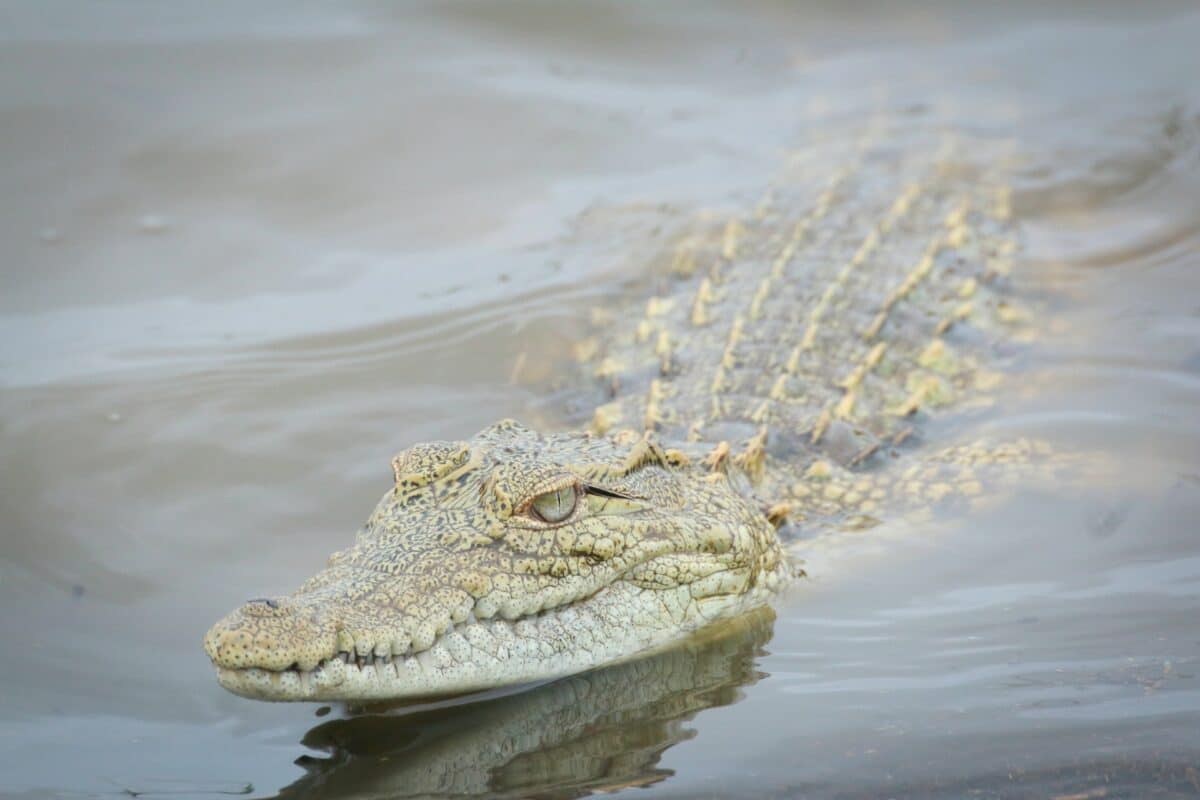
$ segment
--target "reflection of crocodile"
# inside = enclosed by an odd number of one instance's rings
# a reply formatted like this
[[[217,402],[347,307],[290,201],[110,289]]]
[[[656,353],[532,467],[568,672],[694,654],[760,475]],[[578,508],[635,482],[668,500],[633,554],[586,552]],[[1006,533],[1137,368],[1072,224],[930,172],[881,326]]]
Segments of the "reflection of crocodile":
[[[969,446],[913,458],[918,429],[934,410],[978,404],[997,379],[995,346],[1021,317],[1003,291],[1016,244],[1008,226],[1010,194],[995,172],[1004,159],[996,144],[914,129],[872,130],[860,136],[815,144],[749,213],[697,222],[679,241],[651,296],[579,346],[579,356],[606,394],[586,432],[543,435],[504,421],[468,441],[416,445],[394,459],[395,480],[352,547],[332,555],[329,565],[287,598],[252,600],[213,627],[204,642],[223,686],[237,693],[263,699],[377,699],[448,694],[564,675],[649,652],[713,621],[761,604],[792,575],[775,529],[787,520],[808,530],[868,525],[891,504],[931,504],[981,491],[982,463],[1015,458],[1020,444],[990,454]]]
[[[301,760],[309,774],[282,792],[281,797],[445,797],[571,797],[660,781],[671,773],[657,765],[664,750],[694,734],[683,724],[701,710],[734,702],[738,688],[756,680],[753,659],[771,632],[770,611],[758,610],[732,623],[721,623],[710,641],[695,641],[654,656],[563,680],[517,695],[400,716],[373,714],[328,722],[308,731],[303,744],[330,753],[329,758]]]

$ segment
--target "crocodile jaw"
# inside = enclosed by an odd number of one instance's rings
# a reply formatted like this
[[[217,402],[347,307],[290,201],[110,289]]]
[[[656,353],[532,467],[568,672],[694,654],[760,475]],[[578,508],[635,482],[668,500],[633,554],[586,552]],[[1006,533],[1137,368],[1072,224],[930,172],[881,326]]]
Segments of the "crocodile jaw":
[[[271,701],[331,701],[364,702],[456,695],[504,686],[544,681],[646,655],[681,640],[697,629],[764,604],[787,578],[786,568],[782,566],[762,576],[745,592],[695,598],[688,584],[663,590],[644,588],[620,580],[589,598],[514,621],[469,619],[440,634],[431,647],[413,655],[362,662],[336,657],[323,660],[312,670],[216,667],[219,684],[231,692],[248,698]]]
[[[271,700],[396,700],[456,694],[549,679],[630,658],[682,639],[707,623],[761,604],[789,575],[773,525],[724,473],[690,467],[686,456],[666,454],[650,436],[616,436],[603,439],[577,434],[540,435],[504,420],[467,442],[415,444],[393,462],[396,479],[350,547],[332,554],[326,567],[288,596],[248,601],[211,627],[203,642],[223,687],[246,697]],[[566,517],[553,522],[529,511],[549,487],[571,487],[576,501]]]

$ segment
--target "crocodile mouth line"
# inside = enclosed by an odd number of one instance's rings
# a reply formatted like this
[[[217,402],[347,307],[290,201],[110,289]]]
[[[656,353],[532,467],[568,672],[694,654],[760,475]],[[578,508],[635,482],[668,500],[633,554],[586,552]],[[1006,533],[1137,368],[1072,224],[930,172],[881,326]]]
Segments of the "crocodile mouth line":
[[[414,650],[411,645],[402,653],[396,654],[378,655],[373,650],[365,654],[358,652],[357,648],[350,650],[339,650],[334,655],[321,659],[313,669],[304,670],[300,668],[298,662],[294,662],[288,667],[278,670],[262,667],[234,668],[218,668],[222,671],[235,673],[256,670],[265,673],[292,673],[301,675],[318,673],[334,661],[339,661],[346,667],[361,670],[369,668],[391,667],[410,659],[420,659],[421,655],[434,650],[452,634],[459,633],[471,626],[485,626],[503,624],[514,626],[518,623],[547,615],[566,607],[559,606],[509,620],[503,618],[479,619],[472,610],[462,622],[452,624],[438,634],[429,646],[421,650]]]
[[[510,663],[519,677],[528,671],[528,681],[544,677],[547,672],[566,674],[592,665],[579,662],[588,652],[567,652],[553,642],[564,641],[563,627],[588,623],[579,610],[611,587],[604,587],[594,593],[565,604],[511,619],[498,616],[480,620],[472,610],[464,620],[447,626],[428,647],[415,652],[411,645],[404,653],[382,655],[343,650],[320,660],[313,668],[304,670],[295,661],[287,668],[276,670],[264,667],[216,667],[219,683],[236,694],[267,699],[290,700],[294,699],[337,700],[342,693],[337,690],[348,684],[355,688],[355,697],[390,697],[397,686],[416,687],[429,683],[429,691],[412,695],[421,698],[445,694],[445,675],[460,673],[450,693],[466,692],[493,686],[482,667]],[[520,665],[537,668],[521,670]]]
[[[412,644],[402,653],[345,646],[303,670],[297,660],[284,668],[215,665],[218,681],[227,690],[248,698],[275,701],[364,702],[397,700],[428,700],[556,679],[605,665],[635,659],[682,641],[694,632],[751,605],[763,602],[765,589],[758,580],[743,594],[696,592],[697,582],[666,587],[654,587],[619,578],[586,595],[510,619],[498,613],[481,618],[475,607],[458,623],[448,623],[426,648],[414,651]]]

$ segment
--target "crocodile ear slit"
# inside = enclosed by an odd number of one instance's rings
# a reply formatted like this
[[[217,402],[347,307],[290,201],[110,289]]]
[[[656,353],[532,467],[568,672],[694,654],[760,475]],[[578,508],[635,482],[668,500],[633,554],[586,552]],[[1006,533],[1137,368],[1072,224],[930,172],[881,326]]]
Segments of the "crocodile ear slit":
[[[586,493],[597,496],[612,498],[629,500],[638,499],[631,495],[615,491],[598,486],[589,484],[585,484],[583,488]]]

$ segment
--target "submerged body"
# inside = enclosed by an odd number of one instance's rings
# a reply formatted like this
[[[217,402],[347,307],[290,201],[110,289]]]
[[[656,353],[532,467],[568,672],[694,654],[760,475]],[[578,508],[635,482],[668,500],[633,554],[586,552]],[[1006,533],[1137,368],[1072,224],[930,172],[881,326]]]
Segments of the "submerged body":
[[[873,130],[791,168],[747,212],[700,222],[684,234],[645,305],[615,316],[578,351],[601,396],[587,431],[543,435],[504,420],[466,442],[418,444],[394,459],[395,480],[352,546],[333,555],[328,566],[288,597],[250,601],[211,628],[204,642],[223,686],[241,695],[270,700],[380,700],[452,694],[548,679],[636,657],[680,640],[699,628],[763,604],[794,575],[779,527],[809,532],[864,524],[890,508],[980,491],[980,483],[956,451],[921,446],[920,423],[941,408],[970,408],[998,384],[1001,359],[996,346],[1021,319],[1003,288],[1014,251],[1001,146],[928,130]]]

